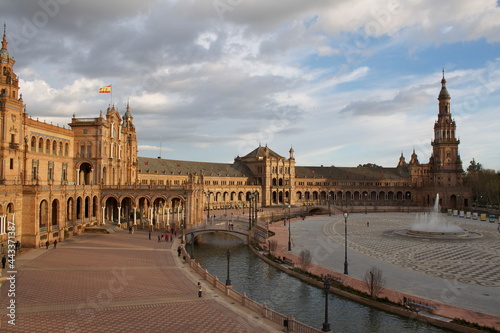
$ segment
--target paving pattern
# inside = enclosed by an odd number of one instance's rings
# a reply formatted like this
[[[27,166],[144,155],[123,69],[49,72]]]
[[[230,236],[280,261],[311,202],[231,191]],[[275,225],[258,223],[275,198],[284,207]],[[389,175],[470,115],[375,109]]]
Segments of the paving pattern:
[[[377,259],[435,277],[443,279],[454,279],[459,282],[467,284],[496,288],[500,287],[500,235],[494,226],[486,222],[468,220],[461,218],[447,216],[443,218],[467,230],[482,234],[481,238],[462,240],[417,239],[396,235],[394,231],[409,228],[413,217],[406,214],[376,215],[372,214],[368,216],[360,215],[351,215],[348,219],[348,248]],[[344,219],[340,217],[324,225],[324,233],[331,239],[341,244],[344,239]]]
[[[209,286],[203,298],[197,297],[197,286],[177,265],[176,242],[159,242],[155,239],[149,240],[146,231],[129,234],[126,230],[108,235],[81,235],[60,243],[56,249],[32,249],[18,256],[14,298],[8,295],[9,283],[3,283],[0,292],[0,332],[214,332],[276,332],[255,318],[256,314],[239,314],[220,302],[218,296],[211,294]],[[7,306],[13,298],[16,305],[16,317],[15,326],[8,323]]]

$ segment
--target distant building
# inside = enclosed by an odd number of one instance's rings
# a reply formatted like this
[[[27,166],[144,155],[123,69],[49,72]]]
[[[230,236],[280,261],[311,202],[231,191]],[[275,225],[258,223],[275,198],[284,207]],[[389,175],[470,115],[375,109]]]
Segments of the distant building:
[[[138,157],[136,132],[129,104],[122,117],[114,106],[110,106],[96,118],[78,118],[74,114],[68,128],[34,120],[28,114],[19,90],[19,80],[13,69],[16,60],[8,53],[5,26],[1,47],[0,103],[1,121],[0,152],[1,157],[0,172],[0,241],[19,240],[23,246],[38,247],[56,239],[60,241],[82,232],[86,227],[111,223],[127,226],[140,224],[178,228],[202,223],[209,217],[210,210],[249,207],[251,198],[255,207],[284,206],[300,206],[307,210],[320,206],[344,209],[377,211],[384,209],[401,210],[432,205],[436,194],[440,194],[441,206],[448,208],[468,208],[470,203],[470,190],[463,186],[463,173],[456,136],[456,125],[450,114],[450,96],[443,76],[439,102],[438,119],[434,127],[433,153],[428,164],[420,164],[414,151],[409,162],[401,155],[397,168],[385,168],[373,166],[351,167],[296,166],[293,148],[286,158],[261,145],[245,156],[236,158],[232,164],[182,161]]]

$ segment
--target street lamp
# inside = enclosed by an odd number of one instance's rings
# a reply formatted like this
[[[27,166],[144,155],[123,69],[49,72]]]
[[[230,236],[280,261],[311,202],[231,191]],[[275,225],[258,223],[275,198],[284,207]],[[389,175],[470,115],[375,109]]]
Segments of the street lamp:
[[[290,211],[291,206],[289,204],[288,206],[289,210],[288,215],[289,234],[288,245],[288,251],[291,251],[291,223],[290,218],[291,220]]]
[[[327,196],[327,202],[328,206],[329,216],[331,216],[330,200],[330,193],[328,193]]]
[[[194,246],[195,242],[194,237],[194,233],[191,233],[191,259],[194,259]]]
[[[367,214],[367,193],[364,193],[365,203],[365,214]]]
[[[325,320],[323,324],[322,331],[325,332],[331,332],[330,325],[330,324],[328,321],[328,300],[330,285],[330,281],[329,279],[325,279],[324,281],[325,299]]]
[[[345,253],[344,270],[344,274],[348,275],[348,269],[347,244],[347,221],[348,215],[347,211],[344,212],[345,226]]]
[[[254,194],[254,214],[253,225],[257,224],[258,220],[258,195],[259,195],[258,191],[255,191]]]
[[[226,253],[227,257],[227,273],[226,286],[231,286],[230,273],[230,259],[231,253],[229,249],[228,249]]]
[[[210,196],[211,192],[209,190],[207,193],[207,224],[209,224],[210,220]]]
[[[252,215],[253,211],[252,207],[252,203],[254,195],[252,192],[248,197],[249,199],[249,223],[248,230],[251,230],[252,226]]]

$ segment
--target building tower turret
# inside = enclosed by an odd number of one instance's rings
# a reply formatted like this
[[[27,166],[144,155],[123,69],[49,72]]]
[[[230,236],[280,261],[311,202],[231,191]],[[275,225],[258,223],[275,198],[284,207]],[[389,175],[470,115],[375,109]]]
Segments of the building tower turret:
[[[458,186],[462,185],[462,172],[463,174],[462,163],[458,150],[458,146],[460,142],[456,137],[456,122],[451,118],[450,105],[451,98],[446,86],[446,81],[444,77],[444,69],[443,72],[443,77],[441,81],[442,87],[438,97],[439,105],[439,109],[438,118],[434,126],[434,139],[431,143],[433,148],[433,152],[430,161],[431,172],[433,176],[433,181],[436,186]]]
[[[6,25],[4,23],[4,29],[0,52],[0,125],[2,129],[0,141],[0,158],[3,162],[0,166],[0,180],[12,180],[16,183],[22,180],[21,172],[24,168],[23,166],[24,160],[21,152],[26,149],[26,144],[25,140],[26,136],[23,125],[23,114],[25,106],[22,99],[19,96],[19,80],[13,69],[15,62],[14,58],[9,53],[7,47]]]

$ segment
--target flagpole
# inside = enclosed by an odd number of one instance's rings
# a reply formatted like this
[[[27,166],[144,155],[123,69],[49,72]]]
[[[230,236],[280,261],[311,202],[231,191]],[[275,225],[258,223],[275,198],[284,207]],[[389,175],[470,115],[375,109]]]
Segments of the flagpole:
[[[111,106],[113,106],[112,91],[112,85],[110,85],[110,100]]]

